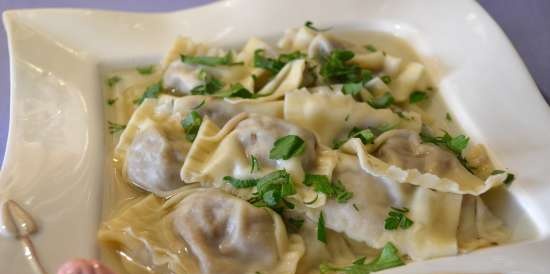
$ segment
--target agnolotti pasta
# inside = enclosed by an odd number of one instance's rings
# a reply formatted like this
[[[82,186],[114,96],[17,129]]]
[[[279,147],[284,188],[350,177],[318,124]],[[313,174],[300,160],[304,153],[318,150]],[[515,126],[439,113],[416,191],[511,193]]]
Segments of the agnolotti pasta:
[[[180,36],[160,65],[111,75],[107,81],[109,129],[116,143],[113,154],[118,183],[142,190],[118,197],[125,197],[106,217],[97,233],[104,259],[120,273],[282,274],[369,273],[403,265],[409,262],[459,254],[509,241],[511,236],[505,224],[484,202],[482,194],[511,184],[515,176],[505,170],[495,170],[485,149],[462,134],[448,113],[433,112],[441,109],[426,68],[419,60],[382,45],[358,44],[343,40],[307,21],[303,27],[289,29],[275,46],[253,36],[240,50],[216,48]]]

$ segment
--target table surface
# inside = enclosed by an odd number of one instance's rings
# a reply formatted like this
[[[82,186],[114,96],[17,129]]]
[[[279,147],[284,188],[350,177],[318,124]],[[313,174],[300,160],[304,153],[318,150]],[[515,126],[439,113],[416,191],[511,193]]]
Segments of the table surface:
[[[477,0],[490,13],[508,36],[523,59],[536,82],[546,101],[550,103],[550,5],[550,0]],[[92,1],[86,0],[0,0],[0,12],[10,9],[68,7],[105,9],[144,12],[157,12],[178,10],[206,4],[213,2],[212,0],[183,0],[179,1],[169,0],[96,0]],[[0,164],[2,163],[8,131],[9,111],[9,75],[8,54],[5,29],[2,23],[0,30]]]

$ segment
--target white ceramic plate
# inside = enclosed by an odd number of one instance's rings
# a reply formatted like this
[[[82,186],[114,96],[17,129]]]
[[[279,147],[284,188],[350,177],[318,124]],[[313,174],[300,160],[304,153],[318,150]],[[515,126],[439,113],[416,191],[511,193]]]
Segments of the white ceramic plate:
[[[546,105],[524,65],[503,33],[475,1],[389,1],[361,0],[339,1],[304,1],[230,0],[195,9],[163,14],[143,14],[85,10],[64,10],[60,9],[7,11],[4,15],[9,41],[11,72],[11,118],[7,150],[0,178],[0,196],[20,201],[38,220],[42,232],[33,237],[46,268],[53,273],[57,266],[65,260],[76,257],[98,257],[95,236],[100,218],[105,155],[103,105],[100,77],[105,70],[142,64],[158,60],[167,51],[176,35],[181,34],[220,45],[236,45],[251,36],[274,37],[288,27],[300,25],[307,19],[324,26],[335,25],[335,30],[344,29],[384,31],[405,39],[416,49],[438,86],[441,94],[459,123],[475,142],[487,144],[492,158],[498,165],[509,168],[518,175],[507,198],[492,204],[514,230],[516,243],[482,250],[466,255],[414,263],[384,273],[548,273],[550,246],[550,108]],[[20,246],[14,241],[0,238],[0,273],[31,273]],[[523,224],[532,231],[522,233]]]

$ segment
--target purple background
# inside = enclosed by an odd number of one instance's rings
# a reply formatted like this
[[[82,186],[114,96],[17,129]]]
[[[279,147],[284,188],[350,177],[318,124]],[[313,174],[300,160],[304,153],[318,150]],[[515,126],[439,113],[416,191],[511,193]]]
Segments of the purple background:
[[[523,59],[547,102],[550,102],[550,0],[479,0],[478,2],[488,11],[504,30]],[[201,5],[213,2],[212,0],[141,0],[45,0],[0,0],[0,12],[9,9],[59,7],[91,8],[129,11],[150,12],[172,11]],[[0,165],[3,159],[8,130],[9,110],[9,77],[8,54],[5,31],[3,23],[0,29]]]

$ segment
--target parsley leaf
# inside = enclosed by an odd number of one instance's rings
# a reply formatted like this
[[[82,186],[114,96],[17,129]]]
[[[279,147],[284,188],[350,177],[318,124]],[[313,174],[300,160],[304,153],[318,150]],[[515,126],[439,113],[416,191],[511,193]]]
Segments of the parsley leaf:
[[[352,83],[347,83],[343,85],[342,89],[342,93],[347,94],[345,95],[350,95],[354,96],[358,94],[362,91],[363,87],[363,85],[361,82],[357,83],[356,83],[350,82]]]
[[[236,84],[232,84],[228,90],[213,94],[215,95],[213,96],[220,97],[235,97],[246,98],[250,98],[254,97],[254,94],[252,93],[241,84],[239,83],[234,83]]]
[[[397,248],[389,241],[384,247],[378,257],[366,265],[364,257],[358,259],[352,263],[352,265],[344,267],[335,267],[325,264],[320,264],[320,271],[322,274],[331,273],[356,274],[370,274],[371,272],[375,272],[399,266],[404,265],[404,263],[400,257]]]
[[[321,61],[322,64],[319,73],[324,78],[326,82],[331,83],[339,83],[358,82],[363,80],[361,76],[367,77],[365,74],[364,76],[361,69],[357,64],[347,63],[356,55],[351,51],[339,49],[335,49],[328,55],[323,57]]]
[[[469,138],[463,135],[459,135],[453,138],[448,132],[445,132],[443,136],[435,137],[424,131],[419,134],[423,143],[432,143],[439,146],[447,149],[454,153],[457,158],[460,162],[469,172],[473,173],[472,171],[474,168],[470,166],[466,159],[462,156],[462,152],[467,146],[469,142]]]
[[[123,124],[119,124],[109,121],[108,121],[108,127],[110,134],[114,134],[123,131],[126,127],[127,126]]]
[[[114,75],[116,76],[113,76],[109,78],[108,78],[106,82],[108,86],[112,88],[113,86],[122,80],[122,78],[119,78],[121,77]]]
[[[391,93],[387,92],[383,95],[367,101],[368,104],[372,107],[376,109],[388,108],[390,105],[394,103],[394,99]]]
[[[515,179],[515,175],[511,173],[507,173],[507,175],[507,176],[503,182],[505,185],[509,186]],[[490,174],[493,175],[499,174],[503,173],[506,173],[505,171],[501,170],[495,170]]]
[[[333,143],[333,149],[337,149],[345,143],[351,138],[359,138],[364,145],[368,144],[373,143],[374,140],[376,136],[387,130],[381,131],[384,129],[377,129],[373,128],[361,129],[357,127],[354,127],[348,134],[347,138],[340,140],[334,140]]]
[[[137,67],[136,70],[137,70],[139,74],[144,75],[148,75],[153,73],[154,71],[154,66],[152,65],[148,65],[150,66]]]
[[[145,99],[148,98],[157,98],[162,90],[162,82],[158,82],[149,86],[142,95],[142,96],[138,98],[133,101],[134,104],[138,105],[142,104]]]
[[[347,191],[343,184],[339,181],[331,183],[326,175],[306,174],[303,184],[307,186],[313,187],[316,192],[320,192],[326,194],[328,198],[332,198],[336,199],[338,203],[344,203],[353,197],[353,193]]]
[[[454,121],[453,120],[450,114],[450,113],[447,112],[446,115],[446,120],[450,122]]]
[[[186,134],[186,139],[191,142],[193,142],[196,137],[199,130],[200,126],[202,123],[202,118],[198,112],[193,110],[181,121],[181,125],[184,129]]]
[[[115,104],[118,99],[119,98],[111,98],[113,99],[108,99],[107,102],[108,105],[111,106]]]
[[[250,158],[251,167],[250,172],[251,174],[255,172],[260,170],[260,166],[259,162],[255,156],[253,155],[251,155]]]
[[[304,152],[305,148],[305,141],[298,136],[294,135],[288,135],[275,140],[273,147],[270,152],[269,157],[271,159],[280,159],[287,160],[294,156],[298,156]]]
[[[358,206],[354,203],[352,205],[355,210],[358,211],[359,211],[359,210]]]
[[[410,94],[409,98],[409,102],[412,104],[414,104],[424,100],[428,97],[426,92],[420,91],[414,91]]]
[[[226,176],[222,179],[226,181],[236,188],[247,188],[256,187],[256,191],[253,195],[249,202],[258,207],[269,207],[280,213],[284,207],[291,208],[295,206],[284,199],[286,197],[296,193],[292,180],[290,177],[289,173],[284,170],[277,170],[257,179],[237,179],[230,176]]]
[[[276,59],[270,58],[265,56],[265,49],[257,49],[254,53],[254,67],[266,69],[273,75],[277,74],[288,62],[298,59],[305,58],[305,54],[298,51],[286,54],[282,54]]]
[[[223,87],[223,83],[221,81],[214,77],[210,75],[206,72],[206,71],[202,70],[199,73],[199,79],[203,81],[205,83],[195,87],[191,90],[191,94],[194,95],[207,95],[215,93]]]
[[[322,32],[330,30],[332,28],[328,28],[320,29],[313,26],[313,22],[309,21],[306,21],[304,24],[304,26],[314,31],[318,32]]]
[[[226,55],[222,57],[210,56],[190,56],[180,55],[180,58],[183,63],[190,64],[209,66],[216,66],[221,65],[228,66],[239,65],[243,65],[243,62],[233,62],[233,55],[231,51],[226,54]]]
[[[384,223],[384,228],[387,230],[395,230],[399,228],[404,229],[406,229],[413,225],[414,222],[406,216],[404,215],[409,212],[409,209],[405,207],[401,209],[392,207]]]
[[[388,75],[383,75],[382,77],[381,75],[381,80],[386,84],[390,84],[392,80],[390,76]]]
[[[324,216],[323,211],[321,211],[320,214],[317,225],[317,239],[322,242],[326,244],[327,243],[326,232]]]

